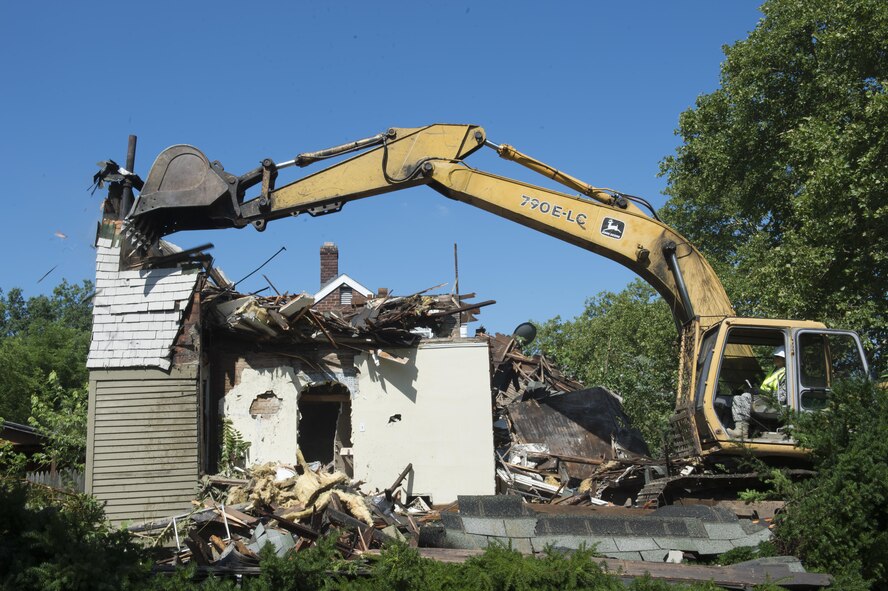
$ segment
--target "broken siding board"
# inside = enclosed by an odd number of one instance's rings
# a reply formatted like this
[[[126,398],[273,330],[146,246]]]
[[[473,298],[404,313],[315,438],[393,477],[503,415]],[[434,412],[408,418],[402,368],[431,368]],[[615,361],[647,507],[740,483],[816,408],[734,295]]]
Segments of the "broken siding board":
[[[180,442],[154,445],[150,447],[128,446],[98,448],[95,452],[95,461],[110,461],[119,457],[123,459],[129,459],[135,462],[152,458],[160,459],[175,458],[183,460],[197,454],[193,449],[193,443],[189,442],[185,443]]]
[[[138,398],[168,398],[189,393],[194,385],[189,383],[181,385],[174,384],[166,385],[138,384],[123,385],[116,387],[102,388],[103,400],[130,400],[136,397],[134,394],[134,388],[138,388]]]
[[[103,471],[96,474],[95,483],[96,487],[100,483],[106,481],[117,481],[122,478],[132,478],[132,472],[137,472],[143,478],[149,478],[169,476],[173,477],[193,474],[193,469],[189,468],[177,468],[162,470],[148,470],[148,471],[130,466],[125,466],[119,468],[114,471]]]
[[[141,464],[143,468],[147,467],[158,468],[162,466],[168,468],[172,468],[188,466],[193,466],[196,481],[197,477],[197,454],[189,457],[174,456],[158,457],[142,457],[138,458],[126,457],[111,457],[95,458],[94,472],[99,472],[106,469],[115,469],[136,464]],[[138,478],[137,473],[133,478]]]
[[[189,461],[196,457],[197,453],[194,449],[190,450],[186,449],[150,450],[138,453],[134,451],[120,452],[115,452],[113,447],[109,447],[96,450],[94,457],[97,467],[98,465],[129,460],[131,464],[148,461],[156,463],[172,463],[179,462],[186,466]]]
[[[164,450],[186,450],[193,447],[193,441],[183,439],[175,440],[168,440],[155,443],[148,443],[130,440],[128,445],[123,442],[117,445],[110,445],[96,448],[96,454],[106,454],[114,451],[127,452],[132,454],[134,458],[141,457],[146,453]]]
[[[181,429],[194,424],[195,418],[184,417],[179,419],[159,419],[155,421],[146,421],[145,419],[131,420],[127,420],[117,419],[113,421],[104,422],[96,422],[97,432],[102,432],[106,437],[114,426],[131,428],[129,430],[136,430],[140,429],[146,433],[150,433],[156,437],[161,430],[170,428]]]
[[[127,493],[140,492],[151,492],[153,496],[159,493],[164,493],[170,491],[177,492],[182,490],[186,487],[196,489],[194,481],[190,477],[177,479],[173,478],[165,479],[144,479],[137,482],[130,482],[123,484],[108,481],[94,487],[95,494],[101,494],[104,499],[108,500],[114,498],[126,498]]]
[[[143,420],[150,421],[157,424],[158,420],[164,419],[178,419],[184,416],[187,416],[193,413],[185,413],[181,411],[153,411],[148,410],[142,411],[136,410],[132,412],[103,412],[97,408],[97,420],[107,421],[126,420]],[[196,415],[196,410],[192,406],[192,410]]]
[[[139,427],[135,427],[121,426],[117,427],[113,425],[102,429],[96,429],[96,432],[102,435],[113,435],[116,440],[125,441],[129,439],[140,439],[146,441],[155,441],[154,437],[145,440],[145,430]],[[189,429],[187,425],[176,430],[167,431],[165,435],[171,438],[186,437],[197,437],[197,428]]]
[[[135,398],[144,399],[156,398],[161,399],[173,397],[177,395],[189,394],[193,387],[193,383],[179,385],[177,384],[164,385],[140,384],[128,384],[102,390],[103,395],[102,400],[131,400]],[[134,390],[139,393],[136,397]]]
[[[196,376],[196,372],[194,377],[188,377],[160,379],[156,377],[141,379],[133,375],[139,373],[139,370],[131,370],[127,371],[121,371],[121,374],[126,374],[127,377],[123,377],[109,381],[99,380],[99,387],[105,388],[111,390],[117,389],[129,386],[137,386],[146,388],[163,386],[166,387],[187,386]],[[153,376],[155,372],[150,372]],[[103,372],[106,373],[115,373],[113,372]],[[162,375],[163,372],[157,372]]]
[[[190,409],[195,408],[194,402],[189,400],[183,395],[162,399],[148,399],[136,398],[131,401],[102,401],[97,408],[97,412],[103,415],[109,415],[117,413],[138,413],[161,406],[168,412],[172,411],[185,413]]]
[[[100,445],[123,446],[141,444],[149,445],[155,443],[183,441],[192,441],[196,435],[196,429],[189,431],[183,431],[178,434],[169,433],[161,437],[154,437],[148,436],[143,432],[124,432],[115,434],[115,440],[120,443],[104,441]]]
[[[114,498],[112,503],[108,503],[109,512],[114,513],[125,512],[139,514],[152,513],[154,508],[163,508],[162,512],[155,516],[162,518],[167,518],[178,513],[189,513],[192,507],[190,502],[193,498],[195,491],[191,491],[187,494],[165,495],[150,495],[147,501],[136,501],[124,495],[119,498]]]
[[[193,490],[197,486],[194,480],[188,475],[180,475],[177,477],[167,477],[145,478],[137,481],[133,480],[123,483],[106,480],[96,485],[96,491],[104,497],[109,498],[113,495],[140,490],[147,491],[152,491],[167,492],[171,491],[175,494],[183,494],[182,490]]]
[[[115,409],[128,409],[154,406],[158,404],[158,400],[154,399],[131,398],[104,399],[100,402],[97,408],[105,411]],[[188,394],[177,393],[176,396],[165,397],[165,404],[172,406],[181,406],[188,404],[193,406],[193,402],[187,400]]]
[[[142,417],[131,415],[118,416],[97,414],[96,421],[96,425],[104,427],[120,424],[122,426],[136,426],[140,425],[146,428],[158,429],[163,431],[172,426],[180,427],[187,426],[195,421],[195,417],[179,413],[169,417],[153,415],[146,417]]]
[[[118,472],[121,468],[125,468],[129,466],[141,466],[143,470],[158,470],[162,467],[165,469],[171,469],[186,468],[197,471],[197,455],[193,455],[189,457],[178,456],[156,457],[142,457],[138,458],[128,457],[110,457],[106,456],[94,458],[93,472],[95,477],[102,472]]]
[[[172,404],[171,403],[160,405],[156,404],[152,406],[125,407],[97,408],[97,419],[106,420],[136,418],[175,418],[188,415],[196,409],[193,405],[178,403]],[[156,412],[161,406],[165,410],[162,412]]]
[[[120,524],[124,523],[153,521],[161,519],[168,519],[173,515],[188,513],[188,509],[183,509],[183,501],[171,501],[162,503],[155,503],[148,505],[120,505],[113,509],[106,508],[106,516],[110,522]]]

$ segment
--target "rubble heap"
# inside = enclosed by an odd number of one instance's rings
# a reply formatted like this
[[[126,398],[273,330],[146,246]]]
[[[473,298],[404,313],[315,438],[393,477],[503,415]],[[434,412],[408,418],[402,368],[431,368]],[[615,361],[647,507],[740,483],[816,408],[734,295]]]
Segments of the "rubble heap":
[[[446,337],[458,330],[458,318],[461,313],[470,312],[495,302],[466,303],[458,296],[449,294],[439,295],[425,295],[421,292],[406,296],[387,295],[360,301],[339,310],[321,312],[311,309],[315,299],[308,294],[265,296],[239,294],[228,288],[222,288],[209,284],[203,290],[203,301],[212,305],[215,325],[255,340],[286,340],[303,343],[309,342],[325,342],[334,347],[370,343],[392,346],[414,346],[420,338]]]
[[[495,440],[498,464],[497,475],[500,492],[519,494],[534,502],[579,505],[622,503],[628,499],[626,491],[638,489],[646,467],[652,465],[647,447],[639,431],[632,428],[618,396],[603,387],[588,388],[563,373],[543,355],[526,356],[516,338],[500,334],[488,337],[491,353],[492,394],[495,410]]]
[[[399,485],[409,471],[409,465],[391,487],[375,495],[363,495],[345,475],[306,462],[299,453],[296,465],[266,464],[242,471],[245,478],[209,476],[202,480],[201,500],[193,501],[193,512],[164,520],[130,526],[130,531],[156,547],[171,546],[171,550],[158,560],[156,568],[160,571],[191,563],[217,573],[246,574],[258,572],[260,549],[269,543],[279,556],[309,548],[323,536],[336,535],[336,546],[346,560],[354,558],[394,540],[407,541],[415,546],[421,524],[430,517],[431,510],[419,499],[409,506],[402,505]]]

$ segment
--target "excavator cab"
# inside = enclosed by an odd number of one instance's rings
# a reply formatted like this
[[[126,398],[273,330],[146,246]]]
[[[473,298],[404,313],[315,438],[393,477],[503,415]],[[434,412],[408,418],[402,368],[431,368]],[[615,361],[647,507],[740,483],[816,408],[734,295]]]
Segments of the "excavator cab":
[[[865,378],[869,373],[860,339],[854,332],[828,329],[819,323],[799,321],[728,318],[702,336],[698,360],[698,373],[694,396],[694,414],[701,453],[750,449],[758,455],[802,456],[804,452],[797,448],[787,429],[796,413],[825,409],[834,386],[845,380]]]

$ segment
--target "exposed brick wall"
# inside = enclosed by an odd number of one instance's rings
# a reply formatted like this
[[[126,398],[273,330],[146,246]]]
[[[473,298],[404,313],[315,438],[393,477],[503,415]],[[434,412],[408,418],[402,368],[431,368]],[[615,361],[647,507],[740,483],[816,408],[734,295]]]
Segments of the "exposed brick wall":
[[[316,302],[312,307],[313,310],[323,312],[325,311],[340,310],[344,308],[341,304],[341,287],[340,287],[330,293],[322,299]]]
[[[338,249],[335,244],[331,242],[327,242],[322,245],[320,249],[320,286],[322,287],[334,279],[339,276],[338,255],[339,257]]]
[[[181,330],[172,349],[172,363],[176,366],[199,363],[200,359],[201,312],[200,291],[194,293],[185,312]]]

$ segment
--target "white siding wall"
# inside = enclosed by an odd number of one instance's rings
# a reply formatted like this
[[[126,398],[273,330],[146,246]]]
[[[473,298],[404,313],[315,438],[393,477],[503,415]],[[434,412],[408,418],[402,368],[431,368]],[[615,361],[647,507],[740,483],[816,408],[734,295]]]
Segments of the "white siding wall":
[[[409,360],[403,365],[380,357],[378,366],[369,355],[357,355],[354,363],[359,367],[358,392],[352,403],[354,479],[366,481],[368,490],[387,488],[410,462],[414,469],[404,483],[411,495],[432,495],[432,501],[437,504],[455,501],[458,494],[479,495],[495,493],[492,419],[488,347],[486,342],[467,341],[426,342],[415,349],[398,349],[386,351]]]

